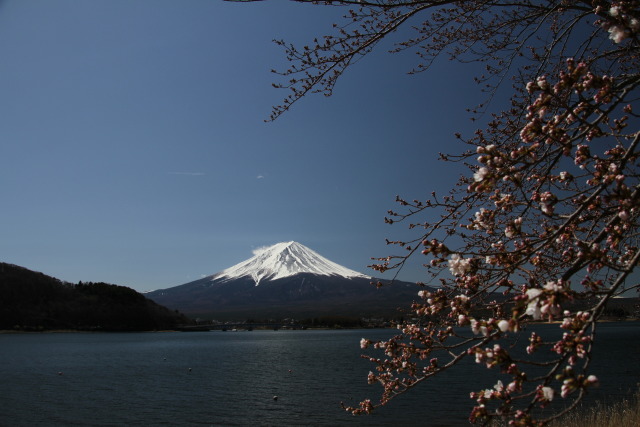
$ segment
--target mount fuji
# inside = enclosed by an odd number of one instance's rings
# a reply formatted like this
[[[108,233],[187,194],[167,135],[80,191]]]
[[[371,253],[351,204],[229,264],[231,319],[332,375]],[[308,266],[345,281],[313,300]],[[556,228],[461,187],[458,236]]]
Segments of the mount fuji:
[[[408,308],[412,301],[417,299],[418,286],[413,283],[395,281],[393,285],[377,288],[374,283],[380,280],[345,267],[327,259],[306,246],[293,241],[280,243],[255,251],[253,257],[207,277],[175,287],[149,292],[146,296],[158,303],[192,316],[226,319],[257,318],[313,317],[331,315],[367,317],[400,315],[398,308]]]
[[[252,277],[257,287],[262,280],[272,281],[305,273],[323,276],[333,276],[347,278],[372,278],[344,267],[325,258],[309,248],[299,243],[292,241],[277,244],[258,250],[254,257],[228,268],[217,274],[212,276],[213,279],[219,279],[226,281],[247,277]]]

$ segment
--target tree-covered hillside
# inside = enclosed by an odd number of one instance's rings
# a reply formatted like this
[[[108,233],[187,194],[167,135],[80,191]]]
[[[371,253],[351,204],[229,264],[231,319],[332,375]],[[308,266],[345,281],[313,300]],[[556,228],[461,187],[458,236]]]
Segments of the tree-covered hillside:
[[[55,278],[14,265],[4,263],[0,263],[0,329],[35,330],[65,329],[107,331],[137,331],[170,329],[180,324],[188,323],[189,319],[177,312],[172,311],[146,298],[141,294],[127,287],[103,283],[81,282],[77,284],[66,283]]]

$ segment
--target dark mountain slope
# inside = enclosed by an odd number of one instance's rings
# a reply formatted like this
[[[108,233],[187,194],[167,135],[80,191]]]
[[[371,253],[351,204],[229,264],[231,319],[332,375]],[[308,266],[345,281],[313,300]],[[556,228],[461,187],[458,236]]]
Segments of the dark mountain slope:
[[[417,299],[418,285],[401,281],[378,289],[371,283],[373,279],[315,275],[308,273],[301,273],[296,275],[265,282],[256,287],[254,280],[246,277],[233,280],[213,280],[209,278],[202,279],[172,288],[152,292],[146,295],[160,304],[180,311],[192,316],[221,319],[272,318],[280,319],[287,317],[301,318],[334,315],[364,317],[386,316],[393,317],[400,315],[399,308],[407,309],[413,301]]]
[[[55,278],[11,264],[0,263],[0,329],[42,330],[55,329],[65,329],[119,331],[133,331],[170,329],[189,321],[186,317],[161,306],[130,288],[103,283],[80,283],[76,285],[63,282]]]

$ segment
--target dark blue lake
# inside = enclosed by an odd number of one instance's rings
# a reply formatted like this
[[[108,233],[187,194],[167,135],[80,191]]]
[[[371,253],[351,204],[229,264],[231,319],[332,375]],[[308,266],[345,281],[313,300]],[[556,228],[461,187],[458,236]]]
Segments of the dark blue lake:
[[[354,417],[341,410],[340,403],[355,404],[364,398],[378,399],[381,387],[366,385],[366,375],[374,367],[360,356],[359,340],[362,336],[373,339],[386,337],[395,332],[390,330],[339,330],[335,331],[267,331],[175,333],[95,333],[0,334],[0,426],[92,425],[97,426],[133,425],[144,426],[174,425],[189,426],[316,426],[361,425],[449,426],[468,425],[467,416],[474,402],[469,399],[469,391],[489,387],[494,382],[485,375],[496,373],[470,363],[401,397],[371,416]],[[593,393],[596,398],[618,398],[636,389],[640,378],[640,325],[636,323],[611,323],[600,326],[601,350],[596,354],[597,372],[602,379],[602,386]]]

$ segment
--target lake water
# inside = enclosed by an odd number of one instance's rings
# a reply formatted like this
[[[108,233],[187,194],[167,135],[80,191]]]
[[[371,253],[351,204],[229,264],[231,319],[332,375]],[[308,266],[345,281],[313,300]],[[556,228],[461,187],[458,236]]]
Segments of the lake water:
[[[470,363],[397,399],[371,416],[353,417],[340,408],[340,402],[355,404],[364,398],[378,399],[381,387],[366,385],[366,375],[374,366],[360,358],[359,338],[382,338],[394,333],[389,330],[352,330],[314,331],[267,331],[175,333],[95,333],[0,334],[0,426],[92,425],[97,426],[135,425],[141,426],[182,425],[186,426],[326,426],[349,425],[383,426],[390,425],[451,426],[468,425],[467,418],[474,401],[468,398],[470,391],[489,386],[493,382],[485,375],[496,373]],[[617,398],[637,389],[640,376],[640,323],[612,323],[601,325],[599,332],[602,348],[596,355],[596,362],[610,361],[607,367],[602,362],[597,370],[603,381],[593,395],[598,398]]]

